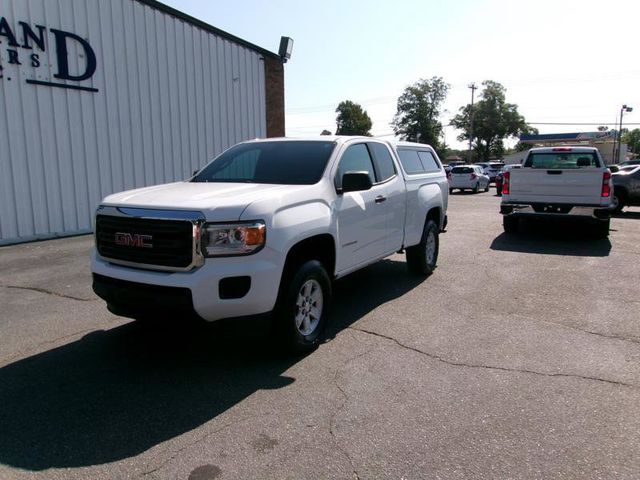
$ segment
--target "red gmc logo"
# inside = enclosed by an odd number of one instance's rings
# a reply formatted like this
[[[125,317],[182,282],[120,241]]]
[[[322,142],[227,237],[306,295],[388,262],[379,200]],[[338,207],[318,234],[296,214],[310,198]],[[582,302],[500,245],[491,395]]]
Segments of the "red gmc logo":
[[[115,232],[115,244],[123,246],[141,248],[154,248],[151,242],[153,238],[152,235],[133,234],[126,232]]]

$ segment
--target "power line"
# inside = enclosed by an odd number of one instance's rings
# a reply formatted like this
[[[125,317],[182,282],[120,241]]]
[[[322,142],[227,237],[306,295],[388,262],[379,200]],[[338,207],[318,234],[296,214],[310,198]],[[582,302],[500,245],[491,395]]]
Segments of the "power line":
[[[592,123],[588,123],[580,122],[576,123],[560,122],[526,122],[527,124],[532,125],[560,125],[573,126],[577,125],[596,126],[617,126],[617,123],[602,122]],[[640,123],[625,122],[625,125],[640,125]]]

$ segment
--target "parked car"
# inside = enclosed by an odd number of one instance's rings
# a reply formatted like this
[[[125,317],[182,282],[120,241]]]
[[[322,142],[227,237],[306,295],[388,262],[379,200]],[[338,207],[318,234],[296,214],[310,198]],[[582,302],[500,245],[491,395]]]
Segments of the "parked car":
[[[634,160],[629,160],[621,163],[617,166],[619,167],[635,165],[640,165],[640,159],[632,159]]]
[[[108,309],[117,315],[150,321],[171,315],[178,322],[192,317],[212,322],[224,318],[248,316],[272,312],[278,343],[295,352],[308,351],[319,344],[326,325],[333,281],[404,249],[409,271],[427,276],[436,268],[440,232],[445,228],[448,193],[446,176],[435,151],[427,145],[405,142],[393,143],[368,137],[318,137],[294,140],[285,138],[247,141],[225,151],[187,181],[138,189],[107,196],[96,211],[95,248],[90,256],[94,292],[106,301]]]
[[[625,206],[640,206],[640,165],[631,165],[621,167],[619,171],[612,174],[613,184],[614,186],[612,200],[612,209],[613,213],[620,213]]]
[[[503,216],[503,226],[506,233],[517,232],[520,217],[531,216],[546,218],[565,219],[569,216],[594,223],[597,235],[603,238],[609,234],[613,184],[612,174],[605,164],[598,149],[591,147],[544,147],[529,150],[521,168],[505,172],[502,187],[502,198],[500,212]]]
[[[511,165],[505,165],[497,175],[495,179],[496,193],[500,197],[502,194],[502,188],[504,173],[513,169],[522,168],[522,165],[518,164],[513,164]]]
[[[454,189],[458,189],[462,191],[467,190],[472,190],[476,193],[483,188],[485,192],[489,190],[489,185],[490,181],[488,176],[484,172],[481,166],[477,165],[469,165],[467,166],[455,166],[448,177],[449,181],[449,192],[451,193]]]
[[[503,162],[482,162],[474,164],[476,165],[481,166],[485,175],[489,176],[490,182],[493,182],[498,174],[505,165]]]

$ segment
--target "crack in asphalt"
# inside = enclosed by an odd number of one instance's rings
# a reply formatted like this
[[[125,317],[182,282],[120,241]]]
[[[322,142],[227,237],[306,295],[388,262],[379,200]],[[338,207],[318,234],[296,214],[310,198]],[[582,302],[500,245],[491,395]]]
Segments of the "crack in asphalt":
[[[166,459],[154,468],[142,473],[142,477],[150,475],[160,470],[176,458],[179,454],[205,440],[209,437],[218,433],[230,427],[255,418],[255,416],[249,416],[236,421],[230,422],[215,430],[203,435],[192,442],[172,452],[169,458]],[[156,458],[166,452],[166,450],[155,457]]]
[[[42,288],[37,287],[21,286],[10,285],[6,285],[5,288],[12,289],[27,290],[45,294],[78,301],[86,302],[90,302],[97,301],[97,299],[89,299],[77,297],[70,295],[65,294],[56,292]]]
[[[379,337],[393,342],[401,348],[415,352],[447,365],[470,368],[493,370],[514,373],[521,373],[547,377],[555,377],[574,378],[599,382],[618,386],[622,386],[635,389],[639,389],[640,387],[636,385],[618,381],[589,376],[585,376],[576,374],[552,373],[541,372],[533,370],[512,368],[504,367],[453,361],[436,354],[430,353],[405,344],[390,336],[364,329],[351,326],[346,328],[370,335]]]
[[[329,432],[333,439],[336,446],[348,461],[351,467],[355,479],[360,480],[360,477],[355,467],[354,461],[346,450],[342,446],[336,435],[334,428],[336,419],[338,415],[344,408],[349,401],[349,397],[338,381],[338,378],[340,374],[350,363],[372,352],[373,349],[369,349],[364,352],[349,359],[339,368],[335,370],[333,380],[334,384],[343,397],[343,401],[334,411],[329,420]]]

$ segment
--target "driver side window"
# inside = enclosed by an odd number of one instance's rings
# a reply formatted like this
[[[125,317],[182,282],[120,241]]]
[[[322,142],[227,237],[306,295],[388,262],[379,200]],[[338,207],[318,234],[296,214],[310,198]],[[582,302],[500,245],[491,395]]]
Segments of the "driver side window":
[[[337,188],[341,188],[342,184],[342,176],[347,172],[366,171],[371,179],[372,184],[375,183],[375,175],[372,160],[367,147],[365,143],[349,146],[341,158],[335,180],[335,184]]]

